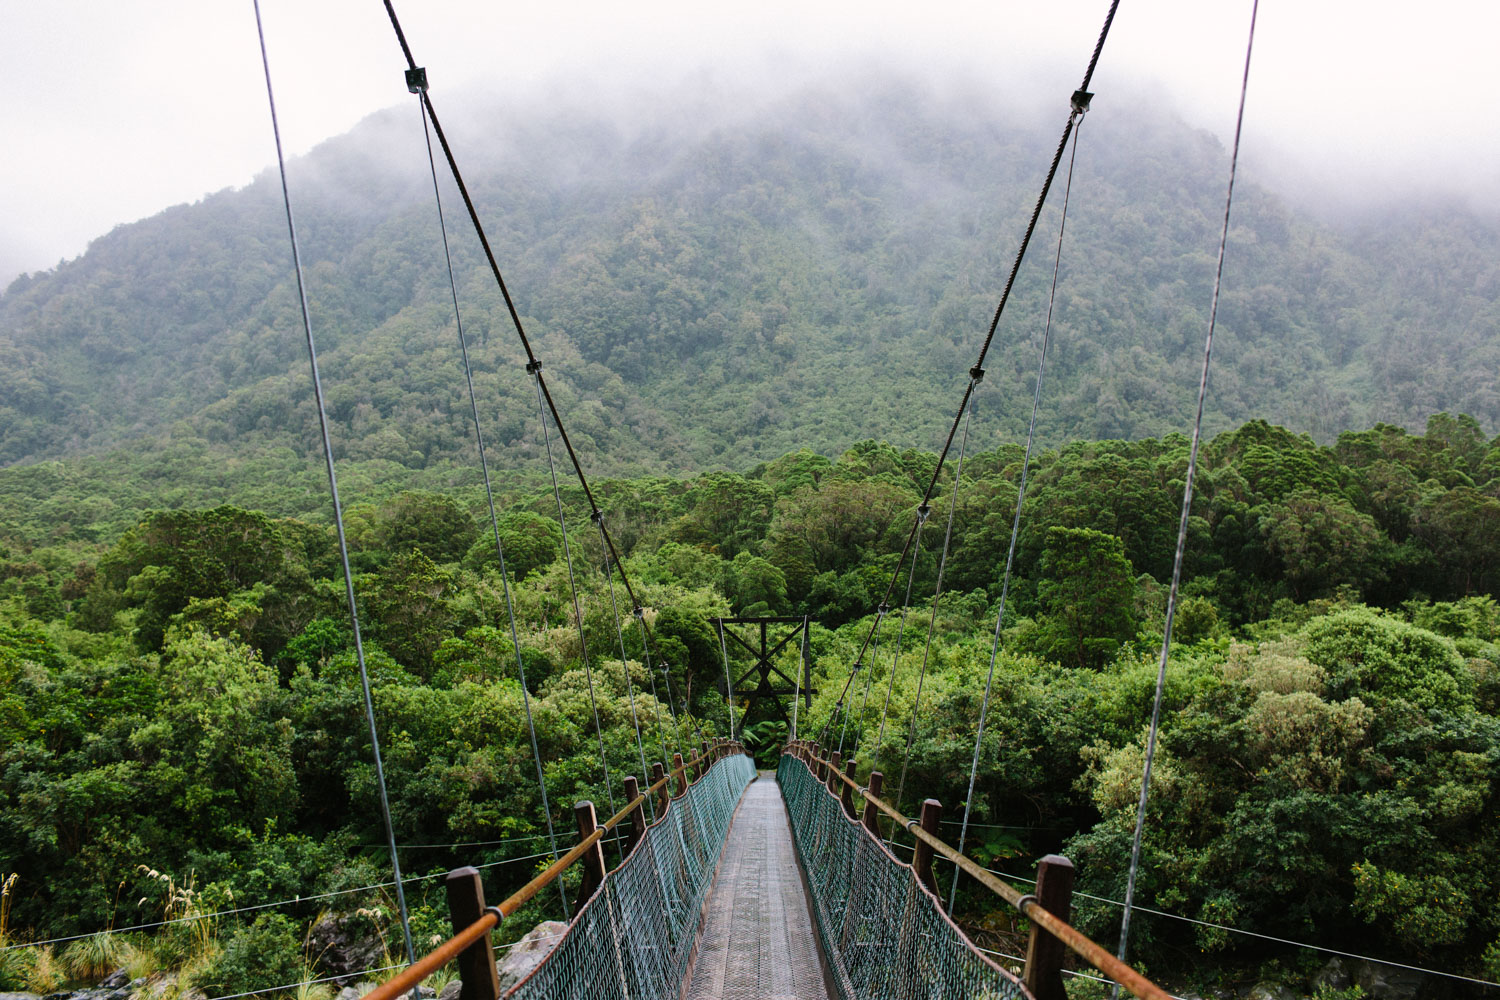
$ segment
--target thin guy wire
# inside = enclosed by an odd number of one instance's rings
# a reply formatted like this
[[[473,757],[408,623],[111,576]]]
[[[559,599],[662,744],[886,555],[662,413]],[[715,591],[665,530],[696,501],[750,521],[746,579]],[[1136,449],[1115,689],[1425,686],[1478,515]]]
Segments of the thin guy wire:
[[[729,736],[734,739],[736,731],[733,709],[734,693],[732,678],[727,655],[727,647],[725,641],[724,626],[722,618],[717,620],[718,633],[726,680],[726,703],[730,725]]]
[[[498,525],[498,520],[472,373],[456,290],[456,285],[426,111],[419,92],[417,96],[423,124],[424,135],[453,306],[454,314],[482,473],[511,635],[516,655],[519,680],[549,845],[555,860],[558,851],[525,673],[513,602]],[[564,889],[558,885],[565,916],[570,917],[570,906]]]
[[[791,739],[798,739],[798,710],[802,696],[802,681],[807,671],[806,664],[809,636],[809,616],[804,614],[802,643],[800,645],[799,663],[796,681],[794,687],[794,695]]]
[[[368,673],[364,653],[343,521],[323,392],[320,378],[296,231],[287,178],[261,14],[258,0],[252,0],[262,61],[297,286],[300,311],[305,335],[334,512],[335,522],[365,708],[375,766],[380,805],[391,859],[401,923],[408,962],[415,962],[415,956],[388,798]]]
[[[950,500],[950,510],[942,557],[940,561],[936,590],[929,621],[929,627],[904,751],[901,771],[896,794],[895,805],[899,808],[902,799],[915,732],[916,722],[925,681],[925,673],[928,666],[938,604],[950,543],[964,456],[969,438],[974,407],[971,400],[968,406],[956,469],[953,494]],[[971,379],[971,389],[976,384]]]
[[[646,762],[642,737],[633,690],[633,683],[629,673],[620,615],[613,579],[613,572],[607,549],[605,549],[605,571],[620,652],[621,667],[625,682],[642,771],[642,780],[646,785],[650,784],[650,772]],[[650,821],[655,823],[655,807],[649,795],[647,803]],[[598,523],[602,541],[603,535],[602,518]]]
[[[569,580],[570,592],[580,639],[580,652],[586,675],[589,695],[599,746],[600,761],[611,815],[616,811],[595,691],[585,632],[585,627],[574,570],[559,482],[553,459],[549,433],[542,401],[539,371],[533,373],[537,384],[539,422],[546,446]],[[616,835],[615,842],[623,862],[624,852],[622,840]]]
[[[1152,767],[1159,729],[1160,715],[1163,700],[1172,626],[1178,594],[1200,444],[1202,419],[1210,372],[1213,338],[1221,288],[1238,154],[1240,147],[1258,5],[1258,0],[1253,0],[1241,88],[1212,299],[1182,506],[1165,617],[1163,637],[1142,779],[1123,909],[1118,957],[1123,962],[1128,951],[1128,938],[1134,893],[1137,879]],[[1119,985],[1112,992],[1112,1000],[1118,1000]]]
[[[877,740],[877,747],[883,737],[889,704],[895,678],[898,668],[905,627],[911,604],[911,598],[917,562],[920,555],[921,532],[917,536],[901,613],[895,648],[885,701],[883,708],[881,728]],[[919,516],[924,526],[928,515],[921,515],[919,509]],[[877,653],[872,651],[872,660],[876,659]],[[869,685],[867,680],[867,694]]]
[[[1083,112],[1074,113],[1079,121],[1074,133],[1060,219],[1054,267],[1042,340],[1040,346],[1033,401],[1012,527],[1003,574],[1002,586],[987,676],[975,740],[975,745],[958,848],[959,854],[963,853],[971,814],[982,738],[986,722],[1018,536],[1027,486],[1043,384],[1063,248],[1071,190]],[[950,888],[948,911],[951,916],[955,903],[960,870],[955,869]]]
[[[1075,124],[1074,115],[1071,111],[1015,258],[975,366],[970,369],[971,378],[951,425],[923,500],[924,505],[929,503],[963,415],[975,388],[975,376],[982,377],[984,361],[1013,288],[1020,268]],[[1120,1],[1112,0],[1078,92],[1086,94]],[[911,528],[881,603],[888,603],[920,522]],[[868,633],[859,654],[854,661],[857,666],[861,661],[871,639]],[[853,670],[843,686],[846,693],[853,680]],[[825,725],[823,734],[830,729]]]
[[[861,707],[856,724],[856,732],[852,752],[857,754],[862,737],[863,722],[868,708],[869,697],[873,684],[874,669],[869,669],[867,673],[866,685],[862,697]],[[879,635],[877,630],[872,646],[871,660],[872,665],[878,662],[878,645]],[[883,615],[880,611],[876,613]]]

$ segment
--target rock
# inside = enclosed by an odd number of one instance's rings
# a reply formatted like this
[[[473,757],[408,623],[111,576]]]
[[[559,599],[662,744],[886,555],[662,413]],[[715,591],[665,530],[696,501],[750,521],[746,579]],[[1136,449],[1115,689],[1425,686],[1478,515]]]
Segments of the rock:
[[[1251,988],[1247,1000],[1297,1000],[1296,995],[1289,989],[1283,986],[1262,981]]]
[[[1368,1000],[1413,1000],[1419,993],[1426,977],[1422,973],[1374,962],[1360,960],[1353,965],[1353,981],[1363,989]]]
[[[438,995],[438,1000],[457,1000],[461,993],[462,987],[462,980],[455,978],[448,983]]]
[[[384,949],[380,939],[367,935],[368,927],[367,921],[353,915],[327,916],[308,930],[307,947],[310,954],[317,956],[317,967],[333,977],[351,976],[380,964]]]
[[[26,992],[0,992],[0,1000],[41,1000],[41,997],[37,994]]]
[[[99,989],[117,989],[125,986],[130,983],[131,977],[125,968],[118,969],[98,984]]]
[[[566,923],[558,921],[545,921],[538,924],[519,941],[508,947],[507,953],[497,961],[501,995],[527,977],[552,950],[568,927]]]
[[[352,986],[347,986],[340,990],[336,997],[336,1000],[359,1000],[361,994],[359,990]]]
[[[1332,957],[1313,978],[1310,984],[1311,989],[1315,992],[1325,987],[1334,990],[1346,990],[1353,984],[1347,965],[1338,957]]]

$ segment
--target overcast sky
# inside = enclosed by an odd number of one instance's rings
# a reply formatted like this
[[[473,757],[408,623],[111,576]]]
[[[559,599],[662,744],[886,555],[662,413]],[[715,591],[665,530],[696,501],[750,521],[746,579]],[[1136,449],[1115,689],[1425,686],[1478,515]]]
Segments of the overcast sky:
[[[274,157],[251,0],[0,0],[0,59],[7,87],[0,109],[0,289],[18,273],[51,268],[115,226],[250,180]],[[428,67],[439,108],[444,94],[475,92],[538,104],[558,81],[595,90],[719,77],[727,82],[774,81],[879,62],[938,84],[958,73],[995,84],[998,100],[1025,78],[1028,102],[1044,94],[1063,115],[1108,7],[1104,0],[892,3],[887,0],[767,0],[731,5],[655,0],[529,4],[468,0],[397,0],[416,58]],[[1489,70],[1500,25],[1500,4],[1478,0],[1266,0],[1260,13],[1246,130],[1246,161],[1265,178],[1308,185],[1322,196],[1368,202],[1408,196],[1466,194],[1493,210],[1500,202],[1500,138]],[[380,0],[262,0],[272,67],[287,150],[299,154],[383,107],[409,100],[400,74],[404,65]],[[1229,139],[1251,9],[1249,0],[1123,0],[1094,82],[1096,113],[1108,113],[1110,93],[1158,93],[1189,121]]]

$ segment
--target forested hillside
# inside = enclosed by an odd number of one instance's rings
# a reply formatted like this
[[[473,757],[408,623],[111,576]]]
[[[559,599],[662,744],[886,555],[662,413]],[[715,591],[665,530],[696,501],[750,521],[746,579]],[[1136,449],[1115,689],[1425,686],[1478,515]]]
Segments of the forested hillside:
[[[1386,425],[1341,435],[1331,448],[1260,421],[1211,439],[1199,472],[1139,903],[1175,916],[1138,915],[1133,955],[1178,990],[1245,987],[1263,978],[1304,988],[1328,956],[1242,935],[1246,931],[1494,979],[1500,972],[1492,857],[1500,850],[1500,449],[1469,418],[1438,415],[1419,436]],[[310,502],[295,483],[265,513],[232,506],[139,513],[127,531],[99,540],[56,523],[33,542],[11,535],[0,554],[0,881],[10,872],[0,946],[198,914],[209,922],[0,952],[0,988],[50,989],[123,964],[222,994],[387,965],[377,944],[394,938],[376,797],[333,534],[325,522],[279,516]],[[842,715],[835,706],[936,461],[935,454],[865,440],[832,459],[803,449],[737,473],[605,479],[594,484],[651,628],[657,673],[646,672],[639,631],[617,632],[599,541],[576,483],[562,487],[584,614],[575,620],[550,483],[511,480],[499,521],[555,821],[580,797],[606,803],[588,686],[594,685],[612,775],[641,771],[633,717],[650,760],[729,724],[715,614],[810,614],[813,702],[801,722],[887,774],[893,798],[963,801],[1021,464],[1018,445],[967,455],[960,484],[945,471],[916,565],[912,608],[888,616]],[[1109,943],[1123,886],[1188,441],[1172,437],[1071,443],[1037,458],[1001,638],[996,699],[981,752],[972,855],[1020,879],[1045,852],[1064,851],[1079,864],[1081,926]],[[483,495],[471,486],[449,492],[407,490],[349,504],[347,521],[396,827],[423,936],[441,932],[446,915],[434,876],[457,864],[482,863],[493,899],[524,883],[545,850],[516,661]],[[983,944],[1013,953],[1023,939],[993,896],[961,890],[958,917]],[[76,486],[51,463],[8,474],[15,506],[55,513]],[[329,914],[376,945],[367,966],[347,966],[299,941]],[[737,696],[746,736],[769,761],[787,732],[776,714]],[[127,511],[144,485],[101,477],[87,484],[95,503]],[[943,597],[933,600],[949,505],[956,500]],[[513,938],[556,905],[549,895],[505,927]],[[1434,995],[1465,996],[1459,982],[1433,981]]]
[[[750,100],[735,119],[695,121],[667,105],[626,126],[581,113],[471,111],[449,124],[508,280],[590,461],[603,472],[737,468],[803,447],[830,454],[872,435],[906,446],[933,447],[993,310],[1058,125],[1007,109],[1004,95],[944,97],[903,80],[879,79],[853,93],[816,86],[770,105]],[[16,463],[132,445],[199,439],[221,456],[283,446],[313,454],[313,420],[277,189],[269,177],[101,236],[81,259],[14,283],[0,301],[0,463]],[[1487,429],[1499,425],[1500,226],[1454,208],[1402,211],[1337,230],[1302,217],[1251,177],[1239,189],[1208,427],[1217,431],[1261,417],[1330,442],[1340,430],[1384,421],[1419,428],[1437,410],[1472,413]],[[1188,426],[1226,173],[1224,150],[1159,109],[1101,98],[1083,129],[1042,429],[1046,440],[1156,436]],[[312,305],[341,457],[385,459],[416,470],[469,454],[454,334],[419,126],[406,108],[379,115],[292,165],[292,185],[306,246]],[[513,331],[451,191],[462,304],[496,452],[518,466],[541,452]],[[981,447],[1016,439],[1023,429],[1057,210],[1052,206],[998,336],[976,424]]]

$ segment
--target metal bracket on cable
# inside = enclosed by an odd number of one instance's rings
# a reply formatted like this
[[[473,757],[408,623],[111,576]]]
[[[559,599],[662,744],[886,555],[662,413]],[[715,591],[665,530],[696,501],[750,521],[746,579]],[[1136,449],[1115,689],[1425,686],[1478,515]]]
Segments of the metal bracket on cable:
[[[924,502],[917,509],[917,513],[919,524],[925,525],[931,513],[932,509],[930,505]]]
[[[1089,109],[1093,93],[1082,90],[1076,90],[1071,97],[1071,106],[1074,113],[1078,115],[1086,114]]]
[[[415,67],[405,71],[405,81],[410,94],[424,94],[428,89],[428,82],[425,67]]]
[[[891,608],[888,603],[882,603],[877,610],[879,616],[884,617],[890,612]]]
[[[640,605],[634,605],[633,612],[634,616],[639,619],[644,620],[644,608]]]
[[[590,518],[593,524],[597,526],[602,526],[604,521],[604,516],[602,511],[596,509],[591,513]]]
[[[525,367],[526,373],[529,375],[535,375],[540,372],[542,365],[540,360],[534,360],[527,363]]]
[[[977,364],[968,371],[972,382],[976,384],[981,383],[985,375],[985,369]]]

